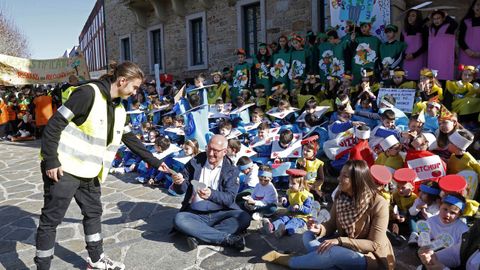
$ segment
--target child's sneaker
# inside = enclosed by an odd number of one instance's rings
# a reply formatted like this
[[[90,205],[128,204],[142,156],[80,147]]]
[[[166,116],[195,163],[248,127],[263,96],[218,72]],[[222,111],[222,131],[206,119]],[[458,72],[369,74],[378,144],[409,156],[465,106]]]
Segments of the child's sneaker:
[[[285,235],[286,230],[285,228],[285,224],[281,223],[278,227],[274,232],[274,234],[276,238],[280,238],[284,235]]]
[[[115,174],[123,174],[125,173],[125,169],[123,167],[119,167],[117,168],[112,168],[110,169],[110,173]]]
[[[100,258],[97,262],[93,263],[90,258],[91,257],[87,257],[87,270],[99,269],[106,270],[122,270],[126,269],[124,264],[120,262],[116,262],[107,257],[103,254],[102,254]]]
[[[417,232],[412,232],[410,235],[408,242],[408,245],[412,246],[416,246],[418,245],[417,241],[418,243],[418,238],[419,236]]]
[[[272,223],[271,223],[269,219],[266,218],[262,220],[262,232],[265,234],[269,234],[273,233],[274,229],[274,227]]]
[[[138,182],[143,184],[144,182],[145,184],[145,178],[140,176],[139,176],[135,178],[136,182],[137,180]]]
[[[256,221],[259,221],[263,219],[263,215],[261,213],[257,212],[256,212],[252,214],[252,219]]]

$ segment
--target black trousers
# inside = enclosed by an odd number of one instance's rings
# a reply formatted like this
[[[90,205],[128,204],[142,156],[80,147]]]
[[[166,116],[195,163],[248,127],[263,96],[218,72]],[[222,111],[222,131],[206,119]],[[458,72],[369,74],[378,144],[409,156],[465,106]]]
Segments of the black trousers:
[[[88,254],[94,262],[98,260],[103,252],[103,241],[101,237],[101,217],[102,213],[101,196],[101,187],[98,178],[80,178],[64,172],[57,183],[46,176],[44,167],[42,162],[41,167],[44,186],[44,206],[42,209],[36,236],[36,246],[37,252],[34,260],[38,269],[49,269],[54,250],[56,235],[56,228],[62,221],[73,197],[80,208],[83,218],[83,225]]]

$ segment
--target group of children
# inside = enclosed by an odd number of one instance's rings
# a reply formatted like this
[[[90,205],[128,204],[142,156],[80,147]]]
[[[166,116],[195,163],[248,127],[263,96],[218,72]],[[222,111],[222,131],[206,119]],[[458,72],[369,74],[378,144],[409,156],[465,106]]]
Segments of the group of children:
[[[51,94],[47,92],[47,88],[41,86],[36,88],[29,86],[25,86],[20,88],[13,87],[9,87],[4,91],[0,91],[0,140],[10,140],[14,141],[27,140],[31,140],[36,137],[40,137],[49,119],[53,114],[56,108],[55,101]]]

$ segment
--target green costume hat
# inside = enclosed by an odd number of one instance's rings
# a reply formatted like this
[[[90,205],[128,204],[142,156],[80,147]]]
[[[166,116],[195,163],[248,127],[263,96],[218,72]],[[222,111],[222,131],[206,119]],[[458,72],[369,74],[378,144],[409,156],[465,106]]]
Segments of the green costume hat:
[[[387,32],[391,31],[395,33],[398,32],[398,27],[396,25],[392,24],[389,24],[386,26],[384,31]]]

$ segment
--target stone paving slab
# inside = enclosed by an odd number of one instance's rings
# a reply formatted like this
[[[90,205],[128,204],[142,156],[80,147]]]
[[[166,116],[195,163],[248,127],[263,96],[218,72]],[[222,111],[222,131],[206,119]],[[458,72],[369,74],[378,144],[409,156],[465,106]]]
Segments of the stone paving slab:
[[[128,269],[243,269],[262,270],[266,269],[279,270],[287,268],[263,263],[259,257],[273,249],[303,253],[301,234],[279,240],[272,236],[266,236],[258,233],[260,222],[252,222],[246,237],[247,246],[244,251],[238,252],[231,249],[213,246],[200,246],[197,250],[189,251],[184,237],[170,233],[174,216],[180,207],[181,198],[169,196],[164,190],[142,186],[134,181],[134,174],[110,175],[102,187],[103,217],[102,226],[105,252],[113,259],[123,261]],[[16,143],[0,142],[0,269],[34,269],[33,259],[35,251],[35,235],[41,208],[43,204],[43,185],[38,161],[39,141]],[[73,199],[64,220],[57,230],[57,241],[52,269],[77,269],[86,267],[86,254],[83,232],[81,211]],[[413,265],[417,264],[412,251],[407,248],[395,250],[397,258],[403,258],[396,269],[414,269]]]

